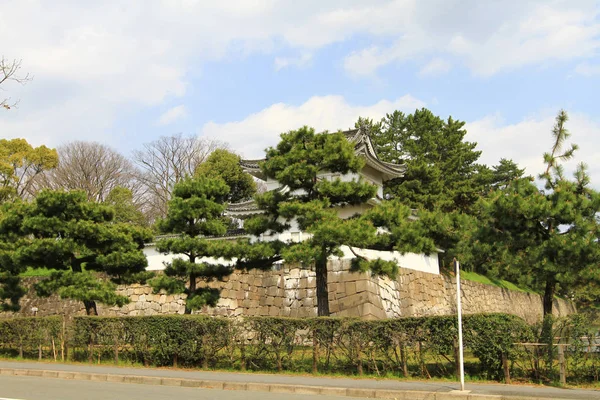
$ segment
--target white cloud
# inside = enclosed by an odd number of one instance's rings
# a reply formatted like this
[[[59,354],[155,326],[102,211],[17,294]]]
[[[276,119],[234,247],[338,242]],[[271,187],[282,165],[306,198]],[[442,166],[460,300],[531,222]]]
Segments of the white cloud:
[[[550,2],[514,0],[494,3],[477,1],[457,1],[421,2],[411,12],[409,20],[398,24],[398,31],[384,38],[396,38],[391,45],[385,46],[372,45],[352,52],[345,60],[345,68],[352,75],[371,75],[387,64],[418,60],[425,56],[445,54],[460,60],[476,75],[486,76],[527,65],[538,65],[548,62],[591,57],[600,47],[600,22],[596,2],[586,0],[575,2],[560,0]]]
[[[449,71],[451,67],[451,63],[444,59],[436,57],[420,69],[419,75],[426,77],[427,76],[436,76],[441,75]]]
[[[312,53],[304,53],[297,57],[276,57],[274,62],[276,71],[292,66],[298,67],[299,68],[303,68],[309,66],[312,60]]]
[[[599,75],[600,75],[600,64],[599,64],[580,63],[582,64],[577,65],[575,69],[575,72],[581,75],[588,77]]]
[[[180,105],[171,108],[162,114],[160,116],[158,120],[158,125],[167,125],[172,123],[177,120],[187,116],[187,109],[184,105]]]
[[[298,106],[281,103],[274,104],[239,121],[222,123],[209,122],[202,127],[199,132],[202,136],[216,137],[231,144],[234,149],[247,158],[258,158],[263,157],[266,148],[277,144],[280,133],[299,128],[304,125],[312,126],[318,131],[328,130],[333,131],[353,128],[359,116],[377,119],[383,117],[386,113],[396,109],[413,112],[415,108],[423,107],[425,103],[409,95],[403,96],[393,101],[383,100],[371,105],[351,105],[341,96],[315,96]]]
[[[58,142],[74,137],[96,139],[110,132],[113,121],[123,114],[152,106],[157,107],[186,93],[194,75],[199,74],[204,63],[263,53],[273,58],[275,69],[310,66],[312,55],[326,46],[346,41],[348,54],[343,63],[349,73],[356,76],[372,75],[384,65],[412,60],[431,64],[422,66],[423,73],[443,72],[444,66],[437,58],[457,64],[458,59],[478,75],[490,75],[506,69],[558,60],[590,57],[598,51],[600,26],[595,0],[555,1],[508,0],[501,2],[482,2],[478,0],[445,0],[433,1],[399,0],[333,0],[329,1],[309,0],[298,2],[272,0],[211,2],[192,0],[144,0],[91,2],[15,0],[3,2],[0,14],[0,37],[4,38],[2,52],[5,57],[23,59],[23,69],[36,77],[25,89],[11,90],[10,97],[23,99],[20,112],[13,113],[0,123],[12,129],[6,134],[47,135],[51,141]],[[282,54],[299,54],[288,58]],[[367,42],[362,48],[352,47]]]
[[[506,124],[500,115],[491,115],[470,123],[466,125],[467,133],[466,140],[478,142],[478,150],[482,150],[481,162],[490,165],[496,165],[501,158],[511,158],[521,166],[526,168],[526,172],[531,175],[536,176],[544,170],[543,153],[550,150],[552,143],[551,131],[554,124],[554,115],[546,114],[527,118],[513,124]],[[583,162],[588,165],[592,181],[595,187],[600,187],[600,166],[597,162],[600,158],[600,121],[595,121],[586,114],[578,113],[569,113],[570,119],[567,123],[567,128],[571,134],[568,142],[578,144],[580,148],[576,153],[574,158],[565,164],[566,171],[571,174],[578,163]]]

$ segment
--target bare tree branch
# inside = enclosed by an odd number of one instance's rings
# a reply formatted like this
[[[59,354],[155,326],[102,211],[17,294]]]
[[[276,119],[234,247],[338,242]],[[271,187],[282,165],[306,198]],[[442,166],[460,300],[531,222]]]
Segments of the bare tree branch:
[[[103,202],[113,189],[120,186],[131,190],[134,194],[134,199],[140,190],[140,186],[136,179],[138,174],[132,163],[115,150],[105,145],[95,142],[74,141],[58,148],[59,162],[57,168],[48,171],[39,178],[35,190],[44,188],[72,190],[76,189],[85,190],[90,201]]]
[[[28,73],[20,76],[19,71],[21,68],[21,60],[7,60],[3,55],[0,59],[0,85],[5,84],[11,81],[21,84],[24,84],[31,80],[32,76]],[[10,97],[6,98],[0,98],[0,107],[8,110],[18,105],[18,101],[11,101]],[[4,90],[1,86],[0,90]]]
[[[171,197],[171,192],[174,184],[188,176],[192,176],[200,164],[217,148],[228,148],[227,144],[218,140],[201,138],[194,136],[185,136],[181,134],[169,136],[164,136],[152,142],[144,144],[142,149],[133,152],[133,162],[138,166],[140,173],[137,178],[142,183],[149,212],[156,218],[166,217],[167,203]]]

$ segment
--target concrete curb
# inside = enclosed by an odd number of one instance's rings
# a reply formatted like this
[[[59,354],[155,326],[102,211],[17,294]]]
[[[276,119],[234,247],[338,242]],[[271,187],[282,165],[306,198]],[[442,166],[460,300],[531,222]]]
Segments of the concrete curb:
[[[210,380],[198,380],[179,378],[169,378],[146,376],[107,374],[29,369],[0,368],[0,375],[9,376],[22,376],[78,380],[101,381],[121,383],[187,387],[211,389],[257,391],[287,394],[329,395],[334,396],[359,397],[402,400],[547,400],[547,398],[522,396],[474,394],[467,391],[438,392],[418,391],[369,389],[279,384],[233,382]],[[553,400],[571,400],[569,399],[553,398]]]

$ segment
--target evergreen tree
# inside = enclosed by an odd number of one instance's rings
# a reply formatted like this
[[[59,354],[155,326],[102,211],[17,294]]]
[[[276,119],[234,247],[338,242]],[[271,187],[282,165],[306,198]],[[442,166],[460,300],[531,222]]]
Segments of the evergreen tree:
[[[221,263],[214,259],[224,255],[222,249],[227,245],[220,241],[214,240],[210,237],[225,235],[229,223],[223,216],[225,205],[229,192],[229,188],[222,179],[215,179],[199,176],[195,178],[187,178],[174,185],[172,198],[168,203],[167,217],[158,224],[161,232],[181,235],[179,237],[160,239],[156,244],[158,252],[185,255],[186,259],[177,257],[167,265],[163,275],[150,281],[156,292],[163,289],[170,293],[187,293],[186,314],[205,305],[215,306],[219,297],[219,290],[207,287],[197,287],[197,280],[210,281],[223,278],[233,273],[233,267]]]
[[[551,315],[553,299],[556,294],[572,296],[576,288],[597,285],[600,280],[600,247],[598,241],[600,234],[600,224],[598,217],[600,210],[600,194],[589,187],[589,178],[584,164],[578,166],[573,180],[566,179],[560,161],[571,159],[577,147],[573,145],[565,150],[565,141],[570,136],[565,127],[568,115],[562,111],[558,114],[553,132],[554,140],[551,152],[544,154],[546,169],[540,177],[545,180],[545,190],[540,191],[531,179],[525,178],[510,181],[506,187],[495,191],[480,203],[482,222],[478,231],[474,248],[475,255],[491,274],[526,284],[544,292],[544,315]]]
[[[248,232],[257,236],[264,235],[265,240],[239,246],[237,266],[241,268],[271,268],[274,262],[281,260],[291,263],[298,262],[305,268],[315,267],[316,273],[317,307],[319,316],[329,316],[327,280],[327,263],[329,256],[342,256],[341,245],[367,247],[377,240],[376,229],[371,222],[364,218],[341,219],[334,208],[363,203],[375,196],[376,187],[357,179],[345,182],[338,178],[330,180],[321,176],[324,171],[336,174],[359,173],[364,162],[355,155],[354,146],[348,142],[342,133],[315,133],[312,128],[304,127],[297,130],[282,134],[278,146],[267,149],[266,160],[260,165],[264,175],[279,182],[280,188],[257,196],[256,200],[265,214],[248,219],[244,226]],[[397,271],[397,264],[376,260],[370,261],[359,258],[354,267],[375,273],[394,276]],[[282,232],[296,224],[301,231],[310,234],[310,238],[298,243],[289,242],[285,243],[278,240],[269,241],[268,236]]]
[[[388,114],[378,123],[363,118],[359,119],[357,126],[362,125],[370,134],[379,157],[384,161],[406,164],[405,176],[386,182],[386,193],[391,194],[413,208],[430,210],[439,209],[443,211],[468,211],[485,189],[483,181],[477,177],[482,166],[476,163],[481,153],[475,150],[476,143],[464,141],[465,134],[464,122],[455,120],[450,117],[445,121],[425,108],[408,115],[398,111]]]
[[[499,164],[492,167],[491,188],[494,189],[501,189],[507,187],[509,183],[515,180],[523,178],[524,176],[525,169],[521,169],[514,161],[508,159],[502,158],[499,162]]]
[[[21,280],[19,274],[25,270],[26,266],[18,264],[15,260],[15,252],[23,241],[21,230],[22,221],[25,203],[19,201],[3,203],[0,207],[0,311],[19,311],[19,300],[26,292],[24,288],[20,286]]]
[[[114,223],[113,218],[114,212],[110,207],[88,201],[84,192],[42,191],[32,203],[24,204],[9,210],[3,215],[0,230],[5,235],[12,235],[19,238],[18,243],[13,247],[10,259],[15,265],[15,272],[23,271],[27,266],[54,270],[50,276],[37,284],[36,288],[39,295],[44,296],[56,293],[62,297],[83,301],[88,315],[92,314],[97,315],[96,301],[109,305],[123,305],[129,301],[126,297],[117,295],[115,283],[136,281],[143,278],[147,261],[142,249],[145,241],[150,239],[148,231],[126,224]],[[94,272],[109,276],[110,282]]]
[[[131,190],[121,186],[117,186],[109,192],[104,203],[112,207],[114,211],[114,222],[129,223],[136,225],[143,226],[147,225],[147,221],[143,213],[138,205],[134,203],[133,194]]]
[[[251,199],[256,192],[256,184],[252,176],[244,171],[240,164],[241,157],[225,149],[215,149],[203,163],[199,165],[196,171],[196,175],[205,176],[211,178],[221,178],[228,186],[230,190],[226,202],[233,203]]]

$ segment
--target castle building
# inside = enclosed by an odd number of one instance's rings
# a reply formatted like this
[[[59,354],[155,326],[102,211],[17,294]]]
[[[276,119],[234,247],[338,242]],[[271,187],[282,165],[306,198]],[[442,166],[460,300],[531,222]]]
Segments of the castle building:
[[[364,212],[380,203],[383,199],[383,186],[386,181],[403,176],[404,166],[380,160],[375,152],[371,139],[361,128],[344,132],[347,140],[354,144],[356,154],[365,161],[364,167],[357,173],[350,172],[345,174],[340,174],[324,171],[318,175],[319,179],[333,180],[338,178],[343,181],[362,180],[377,186],[376,196],[363,204],[337,207],[337,213],[342,218],[347,218]],[[343,259],[351,259],[355,257],[354,253],[369,259],[395,260],[402,267],[435,274],[439,274],[439,263],[437,254],[420,254],[408,253],[402,254],[395,251],[381,251],[366,249],[350,248],[342,245]],[[309,235],[299,229],[296,223],[292,221],[289,229],[281,233],[264,234],[259,237],[250,237],[241,230],[219,240],[235,239],[246,237],[253,241],[269,241],[276,240],[297,242],[307,239]],[[249,173],[256,178],[265,182],[267,190],[290,190],[274,179],[264,176],[260,168],[260,160],[242,160],[241,165]],[[253,200],[230,204],[226,212],[230,217],[242,220],[250,216],[263,213]],[[164,268],[164,262],[169,262],[175,255],[164,255],[157,252],[151,243],[144,250],[148,259],[150,270],[159,270]],[[224,263],[227,261],[219,260]]]

